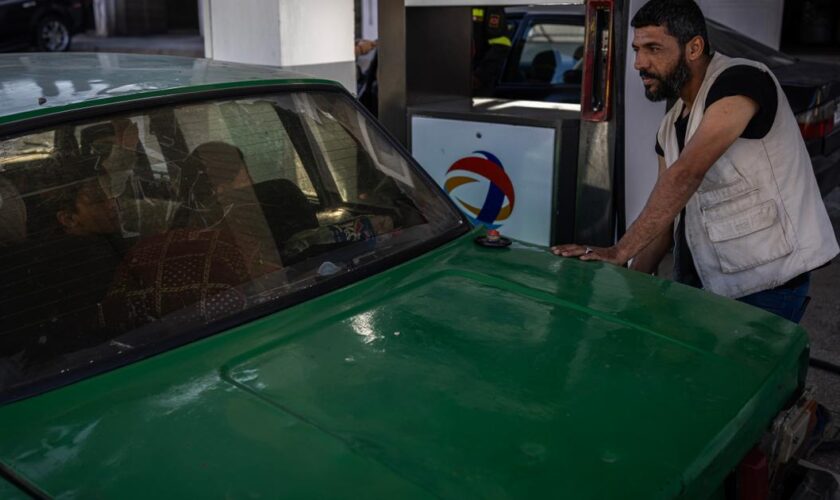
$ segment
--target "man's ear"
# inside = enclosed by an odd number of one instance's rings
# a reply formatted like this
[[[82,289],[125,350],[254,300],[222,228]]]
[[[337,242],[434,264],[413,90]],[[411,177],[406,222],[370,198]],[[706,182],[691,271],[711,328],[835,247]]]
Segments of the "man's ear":
[[[58,222],[64,227],[68,229],[75,227],[77,223],[75,216],[72,212],[64,210],[59,210],[56,215]]]
[[[688,43],[686,49],[686,56],[690,62],[696,61],[702,57],[704,53],[705,46],[705,42],[702,37],[698,35],[691,39]]]

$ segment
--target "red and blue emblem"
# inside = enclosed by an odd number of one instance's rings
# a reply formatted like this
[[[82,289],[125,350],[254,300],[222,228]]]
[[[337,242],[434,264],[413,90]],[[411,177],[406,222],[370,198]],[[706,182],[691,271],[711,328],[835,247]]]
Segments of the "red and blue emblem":
[[[446,191],[462,208],[466,213],[467,217],[476,225],[482,225],[490,229],[494,229],[501,226],[500,222],[509,218],[514,210],[515,200],[514,187],[501,162],[497,157],[487,151],[475,151],[472,155],[458,160],[451,165],[447,171],[447,177],[444,187]],[[478,182],[483,179],[489,182],[488,190],[480,207],[468,203],[452,193],[465,184]]]

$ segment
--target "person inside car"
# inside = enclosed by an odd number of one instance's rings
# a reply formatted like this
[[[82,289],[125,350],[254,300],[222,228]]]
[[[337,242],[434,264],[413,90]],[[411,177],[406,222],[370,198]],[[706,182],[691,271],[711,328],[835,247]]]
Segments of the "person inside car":
[[[96,302],[105,296],[124,253],[130,242],[123,239],[120,232],[119,217],[114,199],[105,195],[98,176],[71,179],[57,188],[41,194],[36,210],[45,216],[34,218],[35,229],[27,240],[3,249],[2,253],[6,272],[1,276],[0,299],[4,306],[3,320],[8,331],[26,332],[19,335],[7,335],[6,339],[18,339],[16,343],[0,343],[0,351],[16,353],[27,366],[51,358],[53,346],[76,345],[80,348],[95,343],[99,337]]]
[[[556,57],[553,50],[548,50],[537,53],[534,57],[530,68],[528,81],[531,83],[552,84],[557,64]]]
[[[282,268],[282,261],[278,253],[272,228],[282,224],[283,220],[268,221],[245,162],[244,155],[239,148],[221,141],[214,141],[201,144],[194,149],[186,163],[194,166],[200,173],[200,177],[206,178],[212,191],[207,193],[211,199],[203,204],[218,206],[219,224],[230,231],[244,257],[252,277],[257,277]]]

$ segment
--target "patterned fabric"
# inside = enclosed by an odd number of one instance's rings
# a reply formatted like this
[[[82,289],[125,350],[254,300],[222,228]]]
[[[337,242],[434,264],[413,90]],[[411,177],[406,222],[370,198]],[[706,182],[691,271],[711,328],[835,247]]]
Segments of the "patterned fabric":
[[[128,329],[166,317],[167,321],[197,323],[209,322],[245,310],[248,298],[236,287],[249,281],[248,270],[232,236],[227,232],[219,229],[209,230],[176,229],[142,240],[129,251],[116,273],[113,284],[100,308],[101,320],[104,326]]]

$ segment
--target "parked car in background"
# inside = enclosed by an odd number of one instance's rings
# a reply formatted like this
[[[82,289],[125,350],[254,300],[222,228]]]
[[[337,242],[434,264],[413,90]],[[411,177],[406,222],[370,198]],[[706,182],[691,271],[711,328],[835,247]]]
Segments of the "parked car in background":
[[[584,39],[584,5],[558,5],[539,7],[513,7],[506,9],[506,15],[515,30],[512,34],[512,47],[492,95],[501,98],[573,103],[580,102],[581,67]],[[742,57],[763,63],[771,69],[782,86],[797,120],[811,156],[820,189],[825,194],[840,183],[840,65],[805,61],[784,54],[747,37],[713,20],[707,20],[708,34],[713,49],[732,57]]]
[[[73,36],[82,29],[84,16],[83,11],[84,2],[80,0],[5,0],[0,3],[0,51],[12,51],[34,46],[38,51],[59,52],[68,50]]]
[[[733,491],[749,499],[780,483],[799,451],[814,403],[802,401],[808,358],[808,339],[801,327],[752,306],[611,265],[555,257],[546,248],[484,239],[420,167],[339,84],[258,66],[170,57],[108,54],[30,54],[0,56],[0,221],[0,498],[328,498],[361,496],[375,498],[725,498]],[[48,95],[41,90],[50,79],[73,82]]]

